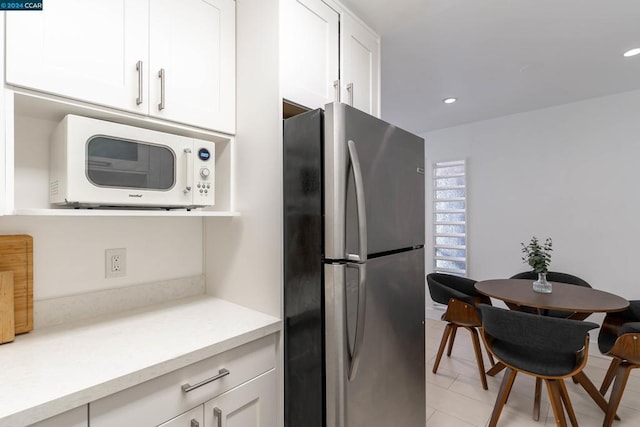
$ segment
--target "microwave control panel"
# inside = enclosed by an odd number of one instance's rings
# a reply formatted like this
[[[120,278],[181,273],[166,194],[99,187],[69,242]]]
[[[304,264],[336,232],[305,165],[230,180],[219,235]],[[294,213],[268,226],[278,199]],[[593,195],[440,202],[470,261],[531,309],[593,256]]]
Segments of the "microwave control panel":
[[[196,140],[195,145],[194,167],[193,170],[194,178],[193,201],[194,205],[213,206],[215,202],[215,190],[214,186],[215,168],[215,146],[212,142]]]

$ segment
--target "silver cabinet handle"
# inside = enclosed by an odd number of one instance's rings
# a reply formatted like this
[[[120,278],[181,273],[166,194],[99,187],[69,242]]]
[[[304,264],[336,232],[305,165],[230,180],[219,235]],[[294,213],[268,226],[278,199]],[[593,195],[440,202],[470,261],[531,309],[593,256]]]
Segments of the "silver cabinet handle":
[[[349,156],[352,166],[354,176],[356,200],[358,224],[359,254],[347,254],[347,259],[351,261],[360,262],[367,262],[367,231],[366,208],[364,192],[364,187],[361,169],[357,152],[354,141],[348,139],[347,143]]]
[[[353,92],[353,83],[348,83],[346,87],[346,89],[349,95],[349,105],[352,106],[353,106],[353,101],[354,97]]]
[[[336,80],[333,82],[334,92],[334,98],[335,102],[340,102],[340,80]]]
[[[210,378],[204,380],[194,385],[190,385],[189,383],[186,383],[181,386],[183,392],[187,393],[200,387],[217,380],[222,378],[230,374],[229,370],[223,368],[219,370],[218,374]]]
[[[196,419],[192,419],[190,425],[190,427],[199,427],[200,425],[200,424]]]
[[[217,407],[215,407],[213,411],[214,415],[217,419],[217,427],[222,427],[222,411]]]
[[[143,103],[143,61],[138,61],[136,65],[136,70],[138,74],[138,96],[136,99],[136,104],[139,105]]]
[[[165,109],[165,81],[166,77],[165,76],[165,69],[161,68],[158,73],[158,77],[160,78],[160,103],[158,104],[158,108],[160,111],[164,109]]]

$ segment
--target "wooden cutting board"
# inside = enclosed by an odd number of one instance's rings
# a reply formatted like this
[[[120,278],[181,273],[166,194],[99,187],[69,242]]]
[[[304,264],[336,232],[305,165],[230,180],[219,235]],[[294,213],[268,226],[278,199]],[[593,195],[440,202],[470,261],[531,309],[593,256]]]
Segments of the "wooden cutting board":
[[[27,333],[33,329],[33,240],[32,236],[26,235],[0,235],[0,271],[9,271],[13,272],[14,318],[15,334]]]
[[[13,272],[9,271],[0,271],[0,344],[13,341],[15,337],[14,300]]]

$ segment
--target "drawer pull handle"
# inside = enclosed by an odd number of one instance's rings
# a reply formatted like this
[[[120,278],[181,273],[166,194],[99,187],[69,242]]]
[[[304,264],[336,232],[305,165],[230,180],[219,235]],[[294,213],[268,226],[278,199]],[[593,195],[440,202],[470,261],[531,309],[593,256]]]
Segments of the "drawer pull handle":
[[[217,427],[222,427],[222,411],[217,407],[215,407],[213,411],[214,415],[217,419]]]
[[[223,368],[219,370],[218,374],[210,378],[204,380],[196,384],[192,385],[186,383],[181,386],[183,392],[189,392],[202,386],[222,378],[230,374],[229,370]]]
[[[200,423],[195,419],[191,419],[190,427],[199,427],[200,425]]]

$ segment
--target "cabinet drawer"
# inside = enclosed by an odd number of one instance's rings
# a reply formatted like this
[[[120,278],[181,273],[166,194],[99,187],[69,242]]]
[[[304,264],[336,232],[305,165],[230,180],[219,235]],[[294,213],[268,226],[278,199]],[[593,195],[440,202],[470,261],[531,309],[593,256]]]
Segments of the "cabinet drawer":
[[[96,427],[136,425],[137,426],[152,426],[160,424],[213,398],[275,367],[276,363],[275,351],[276,345],[276,336],[272,335],[249,343],[122,391],[94,402],[90,403],[90,426]],[[182,385],[188,384],[193,386],[218,375],[223,368],[230,372],[216,380],[207,383],[188,392],[183,391]]]
[[[88,409],[86,405],[73,409],[53,417],[44,420],[31,425],[29,427],[88,427]]]
[[[157,427],[205,427],[204,424],[203,405],[200,405],[192,410],[162,424]]]

